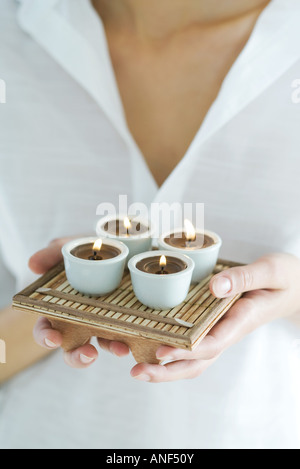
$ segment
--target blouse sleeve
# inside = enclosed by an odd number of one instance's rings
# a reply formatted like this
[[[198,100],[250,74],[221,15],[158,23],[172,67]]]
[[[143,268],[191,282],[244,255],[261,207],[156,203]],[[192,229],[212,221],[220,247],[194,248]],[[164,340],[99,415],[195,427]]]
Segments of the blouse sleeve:
[[[10,305],[12,301],[12,298],[15,293],[16,287],[16,280],[6,266],[4,262],[1,250],[1,245],[0,247],[0,280],[1,278],[0,285],[0,310],[5,307]]]

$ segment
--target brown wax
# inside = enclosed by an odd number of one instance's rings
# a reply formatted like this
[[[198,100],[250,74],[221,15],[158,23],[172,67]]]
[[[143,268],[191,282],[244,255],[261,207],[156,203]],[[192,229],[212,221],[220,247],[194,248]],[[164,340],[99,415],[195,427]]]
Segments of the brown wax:
[[[213,238],[205,234],[204,235],[200,233],[196,233],[196,239],[189,241],[186,237],[184,233],[174,233],[164,239],[165,242],[171,246],[179,248],[194,250],[206,248],[216,243]]]
[[[118,248],[103,243],[100,251],[94,252],[93,248],[94,244],[93,243],[89,243],[78,246],[71,251],[71,254],[74,256],[82,259],[95,261],[108,259],[113,258],[121,254],[121,252]]]
[[[176,273],[184,270],[187,268],[187,264],[180,259],[174,257],[168,256],[167,259],[167,265],[163,267],[160,266],[160,262],[161,256],[154,256],[143,259],[136,263],[136,268],[140,270],[151,274],[164,275]]]
[[[115,236],[122,236],[139,235],[147,232],[149,229],[148,227],[141,223],[133,220],[132,222],[130,219],[130,224],[131,224],[130,228],[126,229],[124,225],[124,220],[120,220],[116,219],[118,220],[113,220],[105,223],[102,227],[103,230]]]

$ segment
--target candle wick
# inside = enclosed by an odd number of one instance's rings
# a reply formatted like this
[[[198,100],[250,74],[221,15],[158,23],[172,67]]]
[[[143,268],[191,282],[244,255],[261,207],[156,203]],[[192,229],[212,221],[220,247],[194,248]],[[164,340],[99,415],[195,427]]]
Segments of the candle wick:
[[[196,239],[196,237],[189,237],[185,236],[186,242],[186,247],[191,247],[191,243],[195,241]]]
[[[94,255],[90,257],[90,259],[95,261],[99,260],[103,260],[102,259],[101,255],[100,257],[97,251],[94,251],[93,254]]]

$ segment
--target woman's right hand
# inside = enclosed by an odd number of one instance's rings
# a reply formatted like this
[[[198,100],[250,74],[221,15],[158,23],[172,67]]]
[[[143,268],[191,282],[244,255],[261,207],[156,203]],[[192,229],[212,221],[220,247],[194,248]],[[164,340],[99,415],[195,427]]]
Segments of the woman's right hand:
[[[38,252],[31,257],[29,261],[29,266],[32,271],[37,274],[42,275],[63,260],[61,250],[63,245],[73,238],[60,238],[51,242],[48,247]],[[63,342],[63,338],[60,332],[52,328],[50,322],[47,318],[39,318],[34,328],[33,334],[36,342],[43,347],[54,350],[59,348]],[[70,352],[64,352],[64,358],[66,363],[73,368],[86,368],[92,364],[98,358],[98,350],[91,344],[86,344]],[[129,354],[130,350],[125,344],[119,342],[98,338],[99,347],[120,357]]]

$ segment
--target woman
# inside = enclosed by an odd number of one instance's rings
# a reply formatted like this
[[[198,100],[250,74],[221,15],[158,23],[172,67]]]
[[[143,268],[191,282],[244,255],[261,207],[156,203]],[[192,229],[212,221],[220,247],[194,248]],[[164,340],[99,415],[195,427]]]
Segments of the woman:
[[[94,209],[102,199],[117,204],[118,194],[125,194],[134,202],[205,202],[205,225],[220,234],[223,240],[222,257],[249,264],[214,276],[210,288],[216,297],[245,293],[193,353],[161,346],[156,356],[169,362],[166,366],[133,363],[126,345],[97,339],[100,347],[113,353],[99,358],[96,344],[88,344],[64,356],[70,368],[64,368],[60,355],[54,354],[7,383],[1,391],[3,403],[0,430],[3,447],[105,447],[284,448],[299,447],[297,348],[299,330],[293,321],[298,319],[300,262],[298,199],[299,109],[292,99],[292,83],[300,76],[299,25],[300,9],[296,1],[233,0],[221,3],[206,0],[192,1],[100,0],[95,2],[63,0],[25,1],[19,14],[20,30],[13,21],[17,8],[7,3],[4,26],[6,51],[4,73],[13,104],[5,104],[1,118],[1,155],[5,155],[1,173],[2,209],[1,246],[5,279],[11,275],[19,288],[31,279],[24,265],[28,256],[55,238],[48,247],[31,257],[30,268],[41,275],[60,260],[61,237],[90,231],[95,223]],[[39,320],[34,331],[36,341],[51,351],[61,346],[61,336],[44,320]],[[88,368],[83,376],[73,368]]]

